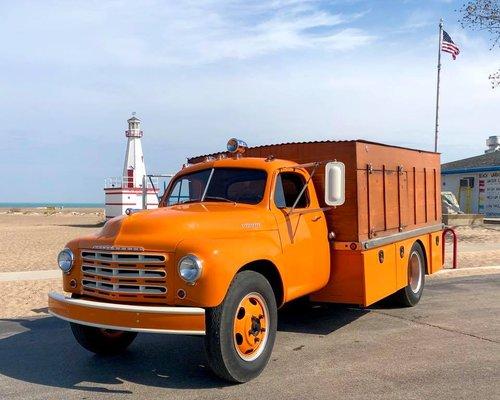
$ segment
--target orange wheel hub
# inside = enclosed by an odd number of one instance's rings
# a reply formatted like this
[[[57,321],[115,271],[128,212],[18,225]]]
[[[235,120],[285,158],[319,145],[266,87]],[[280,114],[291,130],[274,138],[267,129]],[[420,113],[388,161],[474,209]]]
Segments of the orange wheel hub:
[[[261,354],[265,347],[268,335],[269,313],[267,305],[262,296],[258,293],[253,292],[246,295],[240,302],[237,308],[234,318],[234,325],[233,334],[234,344],[238,354],[243,359],[247,361],[253,361]]]

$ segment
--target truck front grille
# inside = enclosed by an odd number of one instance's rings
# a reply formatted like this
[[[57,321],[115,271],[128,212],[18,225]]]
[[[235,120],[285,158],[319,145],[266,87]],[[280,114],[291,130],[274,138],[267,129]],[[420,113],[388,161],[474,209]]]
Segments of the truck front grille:
[[[82,262],[81,269],[83,294],[114,300],[142,302],[158,302],[166,298],[167,288],[166,256],[162,254],[150,254],[85,250],[81,252]]]

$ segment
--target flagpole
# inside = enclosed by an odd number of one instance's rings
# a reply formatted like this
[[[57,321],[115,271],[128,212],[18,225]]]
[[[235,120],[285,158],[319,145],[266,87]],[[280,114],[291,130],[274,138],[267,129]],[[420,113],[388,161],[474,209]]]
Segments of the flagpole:
[[[438,141],[439,125],[439,108],[440,86],[440,82],[441,60],[441,52],[442,44],[443,20],[441,17],[439,25],[439,42],[438,53],[437,76],[437,87],[436,100],[435,123],[435,136],[434,151],[437,152]]]

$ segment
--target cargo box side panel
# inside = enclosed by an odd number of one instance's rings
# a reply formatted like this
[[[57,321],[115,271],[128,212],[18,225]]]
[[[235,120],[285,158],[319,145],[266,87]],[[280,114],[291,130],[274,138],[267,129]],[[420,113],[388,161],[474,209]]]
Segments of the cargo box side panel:
[[[407,191],[406,201],[407,207],[408,212],[406,216],[406,225],[409,226],[413,225],[417,225],[417,215],[418,209],[417,211],[416,183],[416,167],[411,167],[407,172],[407,178],[408,182]]]
[[[364,241],[414,229],[428,225],[434,225],[441,222],[440,187],[440,167],[438,154],[369,143],[357,142],[358,219],[358,241]]]
[[[430,248],[430,258],[431,262],[429,266],[429,273],[433,274],[443,268],[442,249],[442,242],[441,244],[442,236],[442,231],[438,231],[433,233],[429,235],[430,237],[429,250]]]
[[[365,302],[364,282],[363,259],[361,251],[339,250],[333,250],[331,257],[332,268],[328,284],[321,290],[310,295],[311,301],[353,304],[361,305]]]
[[[358,215],[358,222],[360,235],[358,239],[362,241],[370,238],[374,238],[404,231],[404,228],[414,224],[409,216],[408,191],[408,173],[405,171],[400,171],[392,169],[383,165],[381,169],[363,170],[357,170],[358,182],[358,187],[360,211]],[[366,209],[366,213],[361,211]]]
[[[364,306],[370,305],[388,296],[397,290],[397,274],[395,250],[397,245],[391,244],[385,246],[363,252],[364,279],[365,289],[365,297]]]
[[[440,196],[440,186],[437,186],[437,179],[438,171],[440,176],[440,170],[436,170],[436,168],[429,167],[424,168],[426,177],[424,187],[425,185],[426,195],[425,197],[426,201],[426,210],[427,222],[433,222],[441,219],[441,215],[440,212],[438,218],[438,204],[440,205],[441,201]]]

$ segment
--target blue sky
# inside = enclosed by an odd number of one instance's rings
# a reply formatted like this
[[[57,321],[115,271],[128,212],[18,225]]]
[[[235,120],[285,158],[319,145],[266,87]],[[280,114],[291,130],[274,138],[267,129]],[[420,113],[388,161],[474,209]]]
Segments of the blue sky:
[[[440,149],[444,162],[483,153],[487,136],[500,133],[495,117],[500,105],[500,89],[492,90],[486,76],[499,68],[499,49],[490,51],[487,37],[462,30],[457,21],[461,1],[432,0],[382,1],[207,1],[1,1],[0,104],[0,164],[3,180],[0,201],[103,201],[103,178],[120,175],[125,149],[126,120],[134,110],[143,121],[145,158],[148,172],[176,172],[187,156],[221,150],[230,136],[242,137],[251,145],[294,140],[359,138],[425,149],[433,148],[437,39],[438,18],[445,18],[445,28],[463,51],[455,62],[443,52]]]

